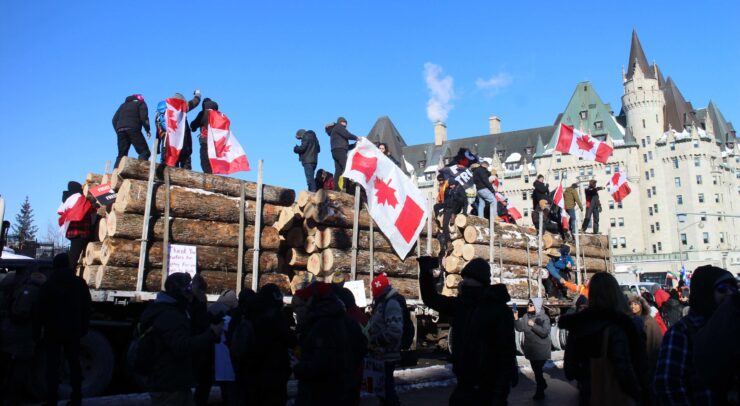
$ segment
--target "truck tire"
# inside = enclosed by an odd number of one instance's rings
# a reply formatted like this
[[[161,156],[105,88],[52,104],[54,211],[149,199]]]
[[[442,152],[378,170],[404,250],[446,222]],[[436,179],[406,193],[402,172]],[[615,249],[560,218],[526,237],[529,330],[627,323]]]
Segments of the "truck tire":
[[[115,360],[113,350],[107,339],[100,333],[91,329],[81,340],[80,361],[83,375],[82,390],[83,397],[93,397],[103,394],[110,384],[115,366]],[[29,382],[29,392],[36,399],[43,399],[46,392],[46,354],[42,346],[35,356],[33,374]],[[60,374],[61,381],[58,391],[59,399],[68,399],[71,394],[71,388],[69,384],[69,367],[62,355],[63,361]]]

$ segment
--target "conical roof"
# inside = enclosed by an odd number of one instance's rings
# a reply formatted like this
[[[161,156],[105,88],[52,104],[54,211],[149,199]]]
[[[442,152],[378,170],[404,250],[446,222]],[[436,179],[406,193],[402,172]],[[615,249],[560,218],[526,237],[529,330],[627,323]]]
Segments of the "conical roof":
[[[691,104],[685,100],[672,78],[669,76],[667,79],[663,90],[665,101],[664,131],[668,131],[671,128],[680,132],[686,127],[696,123]]]
[[[401,164],[400,166],[403,171],[408,174],[408,173],[403,156],[403,149],[407,144],[398,131],[388,116],[383,116],[378,119],[370,131],[368,136],[368,140],[374,143],[383,143],[387,145],[391,155],[395,159]]]
[[[645,77],[651,78],[655,78],[641,45],[639,39],[635,30],[633,30],[629,58],[627,66],[628,66],[628,71],[626,76],[627,80],[631,79],[633,76],[636,68],[638,65],[640,69]]]

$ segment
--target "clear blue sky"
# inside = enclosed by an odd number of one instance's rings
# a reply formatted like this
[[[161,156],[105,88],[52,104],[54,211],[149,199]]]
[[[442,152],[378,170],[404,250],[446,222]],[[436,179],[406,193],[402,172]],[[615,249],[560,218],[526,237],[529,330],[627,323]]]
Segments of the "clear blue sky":
[[[105,161],[115,159],[116,145],[110,118],[127,94],[143,93],[152,111],[157,102],[178,91],[189,96],[195,88],[217,101],[232,121],[232,128],[255,168],[258,159],[265,159],[265,182],[300,189],[305,188],[301,168],[292,149],[297,128],[316,129],[323,148],[319,166],[332,168],[327,137],[320,131],[324,123],[342,115],[349,119],[349,130],[365,135],[378,117],[388,114],[409,144],[432,141],[434,132],[427,114],[428,89],[425,80],[425,63],[432,63],[443,69],[438,78],[452,77],[454,96],[446,119],[450,138],[487,134],[487,116],[500,115],[504,131],[552,124],[580,80],[590,80],[603,100],[620,110],[621,68],[627,63],[632,28],[636,28],[649,61],[656,60],[665,74],[673,77],[685,97],[698,108],[713,99],[727,118],[740,126],[740,84],[736,74],[740,61],[740,25],[736,24],[740,9],[737,2],[628,2],[512,2],[402,1],[390,2],[260,1],[178,2],[124,1],[5,1],[0,4],[0,122],[4,123],[0,144],[0,192],[8,204],[7,218],[13,218],[26,194],[30,197],[42,238],[48,222],[56,220],[55,210],[68,180],[82,180],[88,172],[103,172]],[[237,175],[254,181],[256,172]]]

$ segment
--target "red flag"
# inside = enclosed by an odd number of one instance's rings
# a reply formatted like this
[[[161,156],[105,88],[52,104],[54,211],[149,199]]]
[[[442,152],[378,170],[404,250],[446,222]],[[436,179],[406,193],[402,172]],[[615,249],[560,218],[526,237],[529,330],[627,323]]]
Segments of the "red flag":
[[[176,98],[167,98],[166,103],[165,119],[166,125],[166,145],[165,147],[167,151],[165,164],[168,166],[175,166],[177,163],[184,144],[186,120],[188,105],[187,101]]]
[[[249,171],[250,167],[245,152],[230,130],[230,121],[226,115],[216,110],[210,110],[208,118],[207,142],[208,148],[208,155],[213,174],[229,174],[241,171]]]
[[[553,196],[553,203],[557,206],[561,208],[561,220],[562,226],[564,230],[569,230],[569,221],[570,217],[565,208],[564,197],[564,190],[563,186],[561,182],[555,190]]]
[[[518,210],[505,196],[500,193],[497,192],[495,195],[497,202],[500,201],[506,201],[507,205],[507,211],[510,216],[516,220],[522,219],[522,215]]]
[[[555,150],[560,152],[581,157],[588,160],[592,160],[605,164],[613,152],[613,148],[604,142],[598,140],[585,133],[561,123],[558,140]]]
[[[92,207],[91,203],[79,193],[75,193],[67,198],[58,208],[56,212],[60,215],[58,222],[61,231],[65,235],[70,223],[74,221],[81,221]]]
[[[381,230],[389,240],[397,254],[402,258],[406,256],[418,237],[425,224],[427,214],[425,209],[427,201],[418,189],[400,169],[374,145],[365,139],[360,139],[348,157],[346,169],[343,174],[337,174],[356,182],[365,189],[368,199],[367,203],[370,214]]]
[[[632,191],[627,181],[625,173],[618,172],[614,173],[612,177],[606,185],[607,191],[611,194],[615,201],[620,202]]]

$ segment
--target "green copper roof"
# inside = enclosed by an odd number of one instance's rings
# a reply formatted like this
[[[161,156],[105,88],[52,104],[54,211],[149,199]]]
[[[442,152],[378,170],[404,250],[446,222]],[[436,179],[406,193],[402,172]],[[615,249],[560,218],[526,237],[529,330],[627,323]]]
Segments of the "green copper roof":
[[[541,156],[551,154],[556,144],[561,123],[574,127],[599,138],[608,135],[615,147],[634,143],[630,140],[625,138],[625,130],[617,122],[610,111],[610,106],[602,101],[594,89],[590,82],[581,82],[577,86],[564,112],[557,120],[554,132]],[[584,112],[585,118],[580,116]]]

